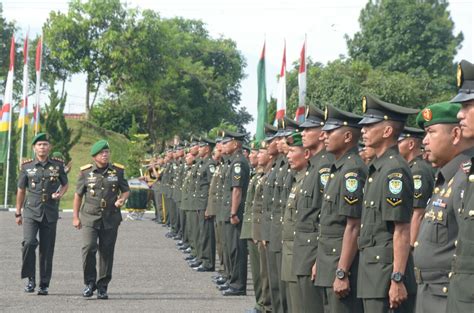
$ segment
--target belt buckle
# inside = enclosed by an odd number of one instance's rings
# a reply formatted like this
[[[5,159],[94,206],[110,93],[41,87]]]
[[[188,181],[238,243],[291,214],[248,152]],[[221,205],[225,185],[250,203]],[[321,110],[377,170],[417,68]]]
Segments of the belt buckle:
[[[106,201],[103,199],[101,199],[100,202],[100,206],[101,208],[105,208],[106,206]]]
[[[42,194],[41,197],[42,202],[46,202],[48,198],[47,194]]]
[[[414,269],[415,277],[417,283],[420,284],[422,283],[422,279],[421,270],[415,267]]]

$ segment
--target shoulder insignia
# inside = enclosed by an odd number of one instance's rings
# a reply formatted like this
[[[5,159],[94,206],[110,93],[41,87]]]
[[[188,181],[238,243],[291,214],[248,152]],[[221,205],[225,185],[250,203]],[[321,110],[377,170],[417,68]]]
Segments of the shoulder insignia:
[[[21,164],[23,165],[29,163],[30,163],[34,160],[32,159],[27,159],[23,160]]]
[[[59,162],[64,163],[64,160],[59,158],[53,157],[51,159]]]
[[[461,164],[461,168],[466,174],[469,173],[472,165],[472,162],[470,161],[466,162],[465,162]]]
[[[123,170],[124,168],[125,170],[125,166],[121,164],[117,163],[113,163],[113,167],[114,166]]]
[[[92,167],[92,164],[88,164],[86,165],[85,165],[81,167],[80,168],[81,172],[82,171],[86,170]]]

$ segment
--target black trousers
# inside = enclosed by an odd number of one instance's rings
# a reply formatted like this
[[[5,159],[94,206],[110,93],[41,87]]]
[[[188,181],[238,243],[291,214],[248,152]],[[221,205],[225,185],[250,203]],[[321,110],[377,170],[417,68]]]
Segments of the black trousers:
[[[85,226],[82,229],[82,238],[83,240],[82,255],[84,278],[84,282],[86,285],[91,284],[100,287],[106,288],[112,278],[112,273],[114,254],[114,250],[118,231],[118,227],[107,229],[106,230],[102,223],[101,227],[97,228]],[[96,262],[96,256],[97,250],[99,253],[99,273],[97,277]]]
[[[28,218],[23,218],[23,231],[22,254],[22,259],[21,278],[25,278],[30,277],[35,278],[36,268],[36,248],[39,243],[39,264],[40,286],[45,287],[49,287],[50,280],[52,275],[53,259],[56,235],[57,222],[48,222],[46,217],[44,217],[41,222]],[[37,240],[39,234],[39,242]]]

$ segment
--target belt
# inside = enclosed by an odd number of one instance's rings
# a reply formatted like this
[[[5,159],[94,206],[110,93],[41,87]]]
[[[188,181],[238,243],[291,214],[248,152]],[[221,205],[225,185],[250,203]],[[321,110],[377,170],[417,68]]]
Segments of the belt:
[[[449,280],[448,271],[442,270],[419,270],[421,269],[415,267],[414,269],[416,281],[418,284],[429,283],[441,283],[448,282]]]

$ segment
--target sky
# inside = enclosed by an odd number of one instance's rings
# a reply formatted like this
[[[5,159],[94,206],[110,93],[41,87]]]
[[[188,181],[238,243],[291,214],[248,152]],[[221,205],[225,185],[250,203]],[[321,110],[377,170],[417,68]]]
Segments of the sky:
[[[212,37],[222,36],[233,39],[246,60],[245,77],[241,85],[241,105],[245,106],[255,120],[246,127],[251,134],[255,133],[257,108],[257,64],[264,41],[266,42],[266,79],[268,96],[276,96],[277,86],[277,75],[280,70],[284,43],[286,39],[287,55],[287,67],[297,60],[306,35],[307,37],[307,55],[314,61],[325,63],[347,54],[345,34],[351,36],[359,30],[358,19],[361,10],[369,0],[213,0],[130,0],[126,2],[129,8],[138,7],[142,9],[152,9],[159,12],[162,17],[180,16],[186,18],[203,20]],[[66,12],[68,7],[67,0],[2,0],[4,17],[9,21],[14,20],[23,31],[15,36],[21,41],[28,28],[31,34],[39,33],[51,10]],[[464,41],[454,61],[463,59],[474,60],[473,32],[474,0],[451,0],[449,7],[455,26],[455,34],[463,31]],[[83,75],[76,75],[66,86],[68,93],[68,105],[66,113],[84,112],[85,82]],[[41,96],[45,101],[46,95]]]

